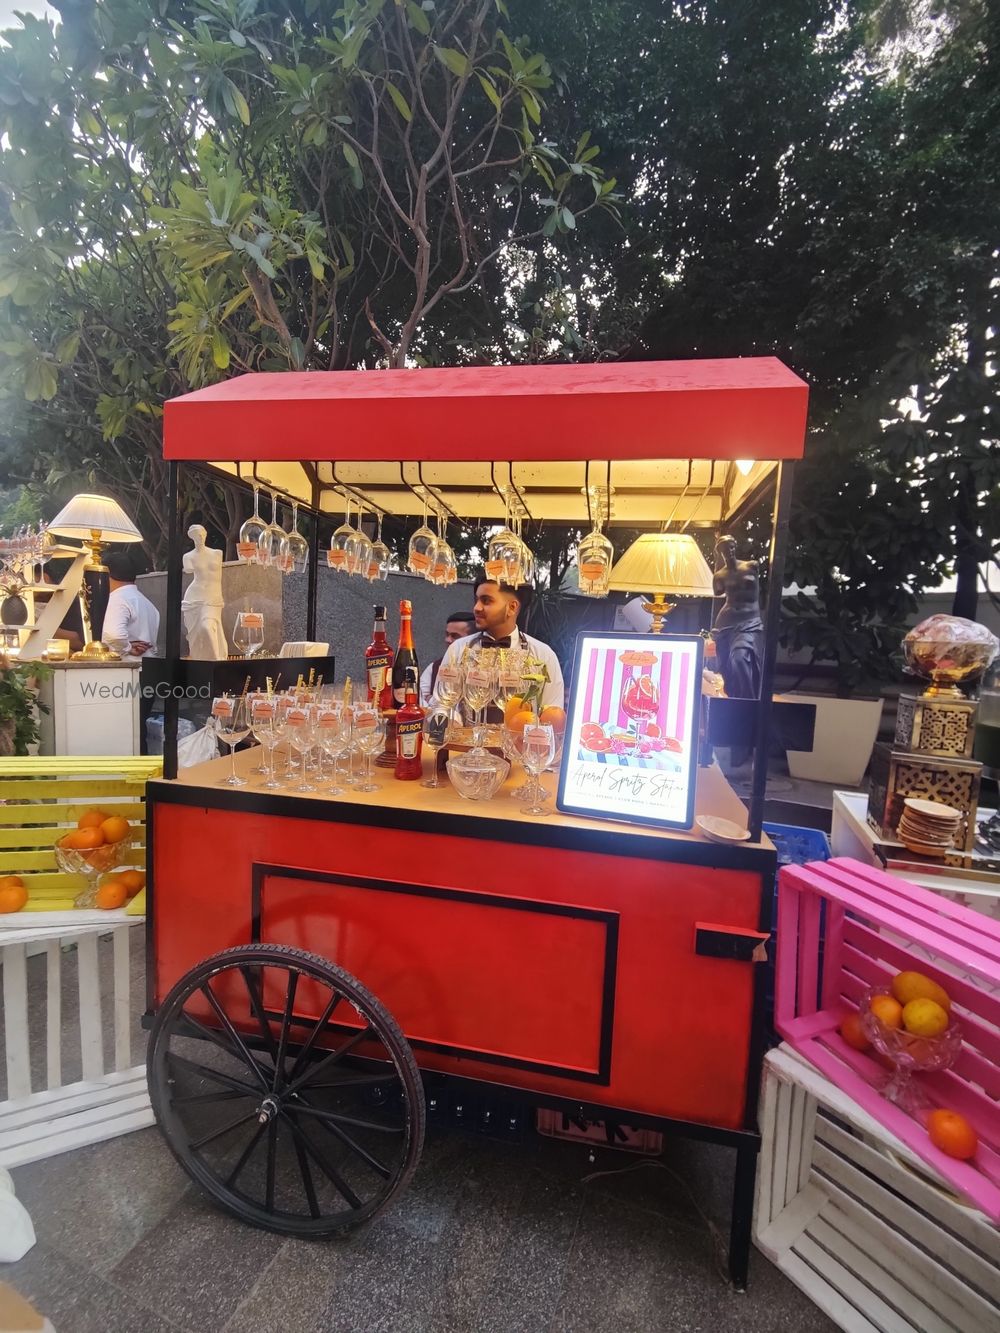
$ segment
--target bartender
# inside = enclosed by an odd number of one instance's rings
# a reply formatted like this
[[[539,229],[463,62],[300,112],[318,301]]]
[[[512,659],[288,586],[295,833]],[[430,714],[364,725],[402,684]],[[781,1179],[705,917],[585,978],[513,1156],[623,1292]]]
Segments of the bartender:
[[[518,629],[518,617],[529,608],[532,590],[529,585],[514,586],[484,578],[477,581],[474,613],[476,632],[456,640],[445,652],[441,665],[458,665],[466,649],[485,648],[519,648],[527,651],[547,668],[548,678],[542,690],[542,707],[564,707],[564,681],[559,661],[550,646]]]

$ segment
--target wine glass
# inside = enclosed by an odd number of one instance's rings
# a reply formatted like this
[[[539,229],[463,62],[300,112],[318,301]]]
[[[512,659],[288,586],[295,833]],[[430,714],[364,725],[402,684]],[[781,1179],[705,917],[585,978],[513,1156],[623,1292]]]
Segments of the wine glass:
[[[427,577],[431,566],[431,551],[436,540],[435,535],[427,523],[427,499],[426,492],[423,496],[423,512],[421,525],[412,535],[409,542],[407,568],[413,573]]]
[[[328,555],[328,564],[342,573],[350,573],[349,556],[354,550],[355,531],[350,522],[351,500],[345,496],[345,515],[344,522],[336,529],[331,537]]]
[[[324,754],[333,759],[333,785],[326,789],[328,795],[343,795],[343,789],[337,786],[338,774],[338,763],[350,744],[351,740],[351,721],[350,712],[337,702],[317,706],[315,725],[315,732],[317,744]]]
[[[449,721],[454,720],[456,707],[462,699],[463,691],[463,669],[460,662],[443,662],[438,671],[433,692],[439,709],[443,709],[448,713]]]
[[[369,557],[368,576],[369,581],[383,581],[387,580],[391,564],[392,555],[390,550],[382,539],[382,515],[379,513],[376,539],[372,546],[371,553]]]
[[[281,545],[286,536],[284,529],[277,523],[277,492],[271,491],[271,504],[272,510],[270,523],[263,529],[258,541],[258,562],[265,566],[280,567],[280,557]]]
[[[245,659],[249,659],[263,647],[263,616],[259,613],[240,611],[237,615],[232,637],[234,646],[242,653]]]
[[[359,502],[353,541],[350,546],[348,553],[348,572],[365,578],[369,577],[369,569],[372,557],[373,544],[371,540],[363,530],[363,520],[364,506]]]
[[[237,556],[242,563],[258,563],[260,559],[260,540],[267,526],[259,513],[259,484],[253,483],[253,514],[242,525],[239,532],[237,544]]]
[[[496,654],[475,651],[469,654],[469,659],[465,665],[462,695],[465,702],[475,715],[474,730],[474,744],[476,750],[482,750],[482,732],[485,721],[485,710],[494,699],[497,687],[497,664],[490,659]]]
[[[613,545],[602,530],[605,519],[609,511],[609,495],[607,487],[590,487],[587,491],[589,510],[592,500],[596,510],[591,531],[581,539],[577,551],[578,584],[580,593],[594,597],[604,597],[608,596],[610,575],[614,557]]]
[[[315,742],[315,730],[311,707],[296,702],[287,710],[287,735],[290,746],[300,757],[300,782],[293,790],[303,794],[316,791],[316,787],[308,781],[307,756]]]
[[[309,544],[298,530],[298,500],[293,500],[292,505],[292,520],[291,529],[282,540],[280,551],[280,560],[283,573],[303,573],[307,567],[309,555]]]
[[[430,581],[437,586],[448,586],[457,579],[457,571],[455,555],[446,538],[447,525],[446,521],[442,524],[442,516],[437,514],[438,535],[430,551],[430,566],[427,576]]]
[[[621,710],[632,722],[637,740],[641,736],[650,718],[655,716],[659,708],[660,699],[658,685],[650,675],[643,674],[633,677],[627,682],[622,692],[620,704]]]
[[[281,736],[276,733],[274,725],[277,710],[274,698],[264,693],[258,693],[250,697],[250,725],[254,737],[260,745],[264,754],[264,767],[260,770],[267,776],[263,786],[270,789],[281,787],[275,776],[275,750]]]
[[[521,734],[520,757],[526,771],[533,780],[531,793],[527,798],[532,804],[522,808],[522,813],[532,816],[544,816],[551,812],[541,804],[548,798],[539,776],[553,763],[556,751],[555,731],[551,725],[536,724],[526,726]]]
[[[439,787],[437,757],[437,752],[444,743],[449,717],[444,708],[440,707],[426,713],[423,722],[423,732],[424,742],[431,754],[431,776],[421,781],[420,786],[433,789]]]
[[[353,730],[354,743],[364,759],[364,769],[361,782],[357,786],[357,791],[369,793],[381,790],[380,785],[373,781],[372,763],[374,756],[383,750],[385,742],[385,722],[378,709],[367,705],[354,705]]]
[[[237,775],[235,763],[235,747],[246,738],[250,729],[244,697],[221,696],[213,700],[212,711],[216,734],[221,741],[230,747],[231,769],[230,776],[224,780],[225,785],[236,787],[247,785],[247,780]]]

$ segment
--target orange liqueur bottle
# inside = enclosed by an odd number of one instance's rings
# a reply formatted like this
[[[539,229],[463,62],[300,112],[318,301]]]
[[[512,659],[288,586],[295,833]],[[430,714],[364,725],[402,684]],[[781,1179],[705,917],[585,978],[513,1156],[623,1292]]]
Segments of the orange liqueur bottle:
[[[393,653],[386,635],[386,607],[377,604],[374,608],[374,621],[373,638],[365,653],[368,694],[368,702],[377,706],[380,710],[385,711],[393,708],[393,696],[391,680]]]
[[[418,703],[418,668],[408,665],[405,669],[405,701],[396,716],[396,761],[394,775],[398,780],[409,780],[420,779],[422,775],[422,750],[424,711]]]

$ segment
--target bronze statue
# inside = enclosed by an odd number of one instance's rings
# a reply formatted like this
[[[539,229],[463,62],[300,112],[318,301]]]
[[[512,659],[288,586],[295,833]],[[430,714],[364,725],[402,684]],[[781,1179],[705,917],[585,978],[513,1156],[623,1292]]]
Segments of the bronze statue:
[[[714,594],[726,598],[716,617],[712,632],[719,669],[724,681],[727,696],[731,698],[758,698],[760,693],[764,631],[759,600],[759,578],[757,561],[737,560],[735,538],[722,534],[716,540],[716,565],[713,581]]]

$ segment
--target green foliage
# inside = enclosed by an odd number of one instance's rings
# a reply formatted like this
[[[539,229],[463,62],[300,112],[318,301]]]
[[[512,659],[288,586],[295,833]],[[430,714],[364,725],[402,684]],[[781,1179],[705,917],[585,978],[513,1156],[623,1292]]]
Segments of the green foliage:
[[[50,673],[50,669],[35,663],[21,664],[0,656],[0,724],[13,723],[13,754],[18,755],[28,755],[30,746],[37,743],[40,739],[36,710],[47,713],[50,709],[38,701],[34,684]]]

